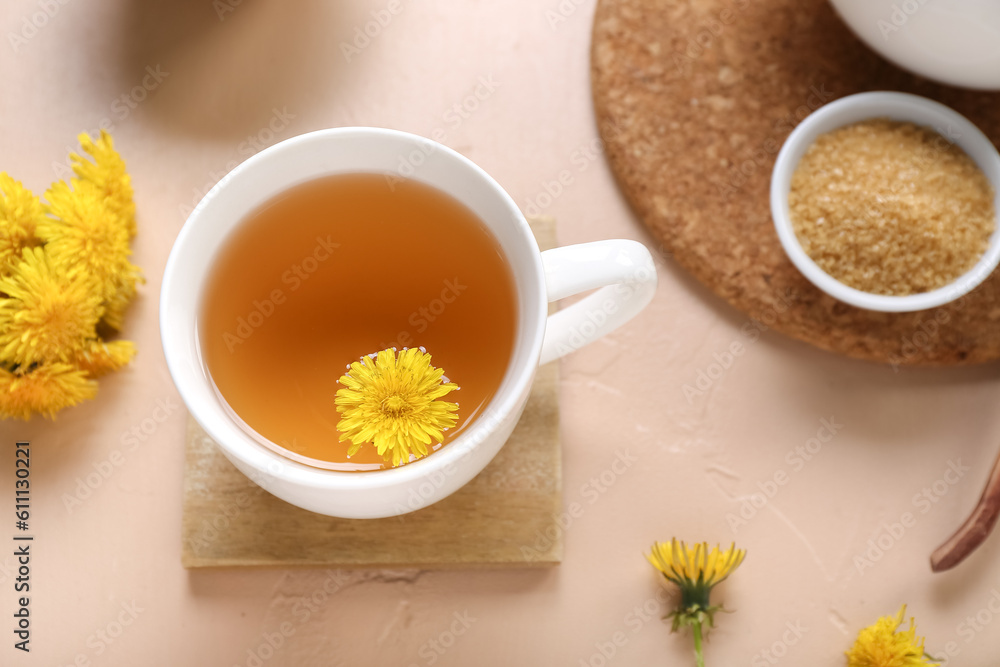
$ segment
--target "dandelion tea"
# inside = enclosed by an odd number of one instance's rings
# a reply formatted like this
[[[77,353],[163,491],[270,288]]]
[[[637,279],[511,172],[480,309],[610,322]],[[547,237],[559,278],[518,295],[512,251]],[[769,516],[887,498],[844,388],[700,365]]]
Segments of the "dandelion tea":
[[[217,254],[203,296],[199,328],[202,356],[221,396],[242,422],[286,456],[319,467],[338,470],[378,470],[389,466],[370,444],[348,458],[349,441],[341,442],[337,426],[341,418],[334,403],[340,379],[352,362],[385,348],[422,347],[433,357],[431,363],[461,388],[446,398],[459,404],[459,423],[444,434],[444,446],[479,416],[501,383],[512,354],[517,322],[517,300],[512,273],[496,239],[473,212],[446,193],[412,180],[389,179],[380,174],[348,174],[321,178],[289,189],[260,207],[241,223]]]

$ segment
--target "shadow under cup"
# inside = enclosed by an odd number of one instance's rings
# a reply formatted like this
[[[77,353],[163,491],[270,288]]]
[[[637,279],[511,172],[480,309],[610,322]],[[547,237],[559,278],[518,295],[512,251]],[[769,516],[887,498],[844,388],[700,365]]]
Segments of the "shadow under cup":
[[[236,467],[263,488],[292,504],[321,513],[354,518],[372,518],[404,514],[441,499],[464,485],[486,466],[510,435],[523,409],[539,359],[547,307],[544,277],[538,247],[524,218],[512,200],[492,178],[463,156],[430,140],[400,132],[370,128],[342,128],[305,134],[275,145],[244,162],[215,186],[195,209],[176,240],[165,270],[161,298],[161,335],[168,366],[184,402],[196,420]],[[361,474],[318,469],[313,459],[306,463],[293,460],[294,453],[259,436],[228,406],[213,382],[204,359],[199,338],[198,314],[214,258],[233,230],[264,203],[291,187],[326,176],[368,171],[420,182],[447,193],[467,207],[490,231],[506,255],[516,292],[517,326],[510,361],[498,389],[478,417],[441,450],[402,467]],[[431,491],[417,494],[417,503],[412,491],[431,483]]]

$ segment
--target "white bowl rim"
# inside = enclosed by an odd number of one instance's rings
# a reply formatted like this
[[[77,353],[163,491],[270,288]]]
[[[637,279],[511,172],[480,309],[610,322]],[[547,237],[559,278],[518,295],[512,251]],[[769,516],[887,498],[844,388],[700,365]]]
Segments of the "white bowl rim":
[[[873,91],[846,96],[823,106],[803,120],[787,137],[775,162],[770,185],[770,201],[772,218],[780,241],[787,255],[799,271],[818,288],[842,302],[868,310],[888,312],[910,312],[934,308],[958,299],[974,289],[1000,264],[1000,214],[987,251],[972,268],[949,284],[928,292],[902,296],[879,295],[862,291],[840,282],[821,269],[803,250],[793,230],[788,210],[787,196],[792,175],[802,155],[818,135],[867,119],[885,117],[931,127],[965,150],[989,179],[995,193],[994,206],[1000,212],[1000,154],[989,138],[970,121],[956,111],[941,103],[913,94],[889,91]]]
[[[915,4],[898,0],[829,0],[837,14],[859,39],[880,56],[907,71],[943,84],[981,91],[1000,91],[1000,71],[995,67],[989,68],[998,61],[996,51],[978,52],[975,57],[968,53],[956,60],[937,51],[941,44],[934,44],[935,35],[927,35],[921,27],[922,22],[909,20],[917,10],[907,11],[907,6]],[[968,17],[952,3],[951,8],[939,7],[948,14],[944,19],[952,25],[938,25],[937,30],[953,31],[958,23],[967,24]],[[995,32],[989,22],[977,26],[984,32]],[[904,11],[905,20],[899,21],[894,18],[895,9]],[[928,0],[920,0],[916,7],[922,7]],[[860,12],[856,6],[864,7]],[[940,13],[934,18],[942,18]]]

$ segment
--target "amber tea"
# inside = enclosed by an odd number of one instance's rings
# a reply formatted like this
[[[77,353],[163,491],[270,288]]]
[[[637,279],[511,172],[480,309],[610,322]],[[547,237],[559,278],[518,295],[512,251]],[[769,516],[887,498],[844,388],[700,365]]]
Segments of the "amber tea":
[[[458,388],[447,399],[459,403],[458,423],[444,434],[444,447],[480,415],[501,383],[512,354],[517,324],[517,300],[512,273],[496,239],[472,211],[446,193],[413,180],[387,179],[383,174],[347,174],[320,178],[289,189],[260,207],[238,226],[216,256],[203,297],[199,327],[203,359],[221,396],[243,423],[291,458],[324,468],[353,471],[382,469],[390,465],[368,444],[348,458],[349,442],[341,442],[337,425],[341,418],[334,403],[340,379],[351,363],[385,348],[423,348]]]

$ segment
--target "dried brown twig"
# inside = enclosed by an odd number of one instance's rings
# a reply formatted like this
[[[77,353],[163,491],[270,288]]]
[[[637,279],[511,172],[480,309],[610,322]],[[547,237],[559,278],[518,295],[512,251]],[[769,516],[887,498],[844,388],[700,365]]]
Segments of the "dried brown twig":
[[[986,540],[1000,516],[1000,456],[998,456],[979,502],[974,510],[960,528],[945,542],[935,550],[930,559],[932,571],[939,572],[953,568],[966,558]]]

